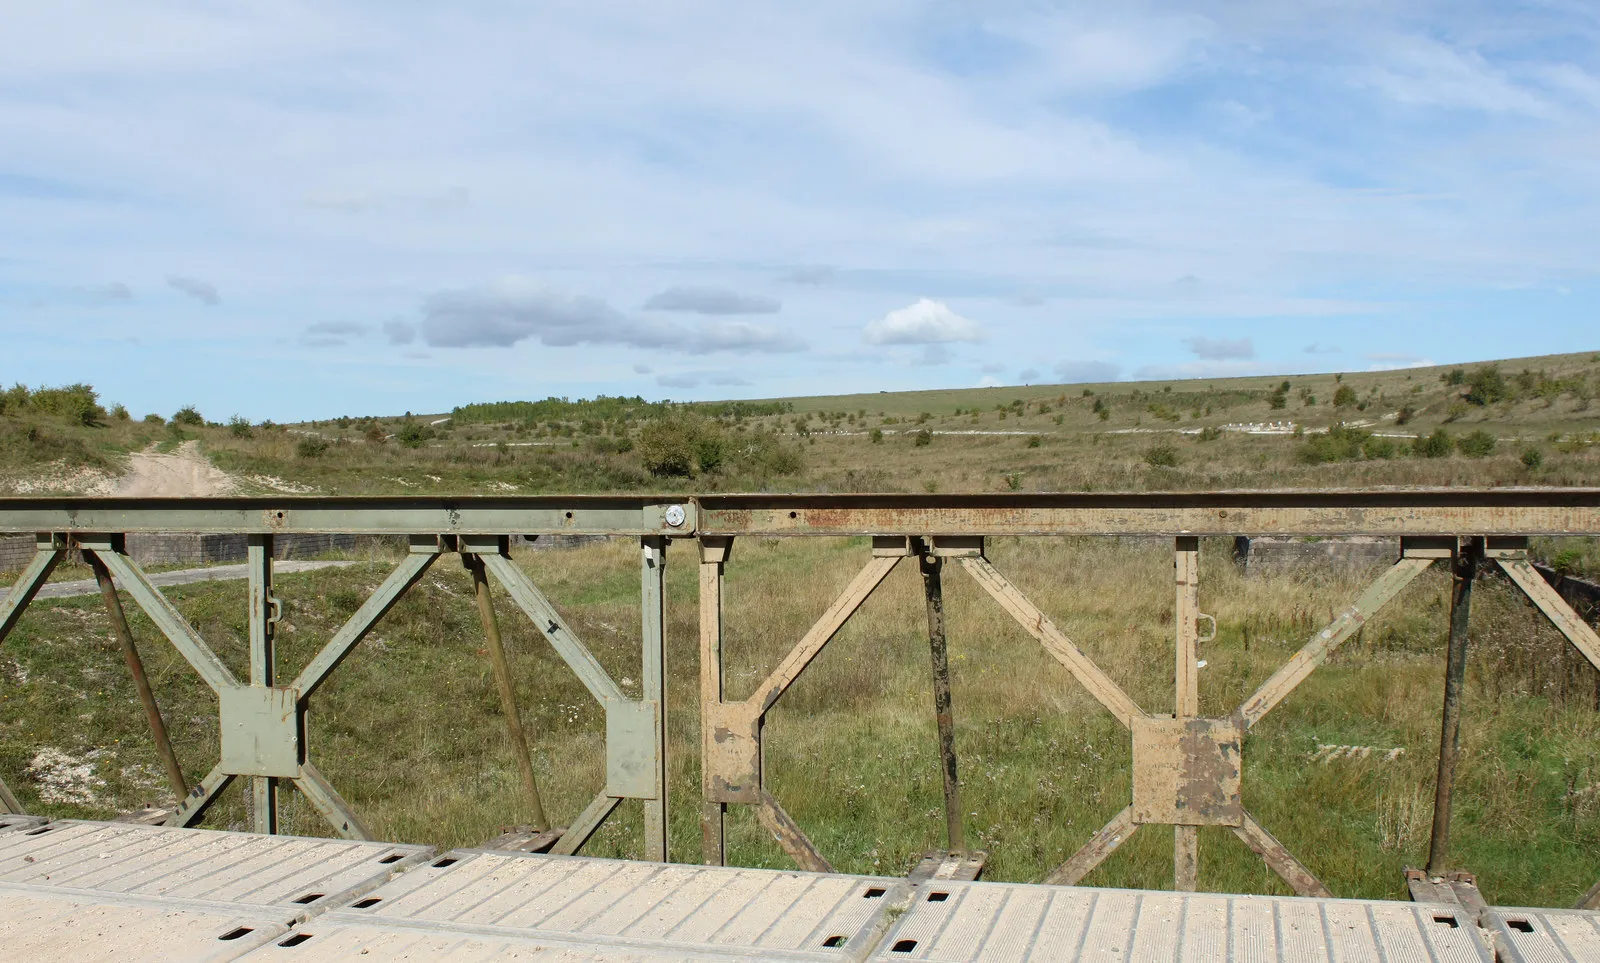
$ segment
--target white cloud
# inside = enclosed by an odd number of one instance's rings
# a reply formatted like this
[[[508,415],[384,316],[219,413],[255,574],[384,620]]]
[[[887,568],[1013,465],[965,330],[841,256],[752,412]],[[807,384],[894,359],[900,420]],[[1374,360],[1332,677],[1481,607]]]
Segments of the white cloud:
[[[863,336],[868,343],[883,345],[918,345],[981,341],[984,335],[976,323],[956,313],[943,303],[925,297],[906,307],[890,311],[882,318],[869,323],[864,329]]]
[[[777,313],[782,304],[776,299],[759,295],[748,295],[720,288],[674,287],[652,295],[643,305],[646,310],[689,312],[711,315],[761,314]]]
[[[1211,361],[1252,359],[1255,355],[1253,344],[1249,338],[1232,340],[1226,339],[1213,339],[1200,336],[1184,338],[1184,345],[1200,359]]]
[[[169,286],[201,302],[211,306],[219,305],[221,299],[216,287],[207,281],[195,278],[176,276],[167,276],[167,282]]]

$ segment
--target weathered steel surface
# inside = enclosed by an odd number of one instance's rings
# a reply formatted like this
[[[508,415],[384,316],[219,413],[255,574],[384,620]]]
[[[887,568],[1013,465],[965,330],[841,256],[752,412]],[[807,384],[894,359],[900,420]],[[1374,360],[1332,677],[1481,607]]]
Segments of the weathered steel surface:
[[[566,855],[573,855],[582,847],[599,827],[621,803],[621,798],[601,792],[591,802],[579,816],[575,819],[559,841],[550,850],[553,854]]]
[[[1331,653],[1370,619],[1375,612],[1392,599],[1433,563],[1433,558],[1404,557],[1368,588],[1347,608],[1315,636],[1241,705],[1238,714],[1245,728],[1255,725],[1326,660]]]
[[[1462,693],[1465,682],[1472,589],[1477,576],[1483,549],[1482,540],[1468,539],[1462,544],[1454,564],[1440,741],[1437,768],[1434,807],[1427,870],[1435,875],[1447,869],[1455,771],[1458,752]]]
[[[285,922],[257,911],[242,911],[238,908],[157,904],[137,898],[57,892],[0,884],[0,954],[12,960],[104,961],[108,963],[167,963],[171,961],[230,961],[260,946],[269,946],[289,932]]]
[[[419,552],[413,544],[412,551],[403,558],[380,585],[301,671],[291,686],[299,691],[302,702],[307,700],[409,588],[417,582],[438,557],[437,551]]]
[[[706,729],[705,752],[702,761],[706,776],[706,798],[719,803],[755,804],[761,800],[761,766],[759,733],[761,722],[760,707],[752,703],[734,703],[711,703],[702,707]]]
[[[11,832],[21,830],[31,830],[43,825],[47,821],[42,817],[11,812],[9,813],[0,813],[0,833]]]
[[[1047,884],[1070,886],[1075,885],[1136,832],[1140,825],[1133,820],[1134,807],[1130,805],[1122,810],[1103,827],[1072,857],[1045,877],[1043,882]]]
[[[46,537],[40,540],[34,557],[0,600],[0,642],[2,642],[17,620],[60,562],[62,553],[50,538]]]
[[[667,540],[658,536],[644,536],[640,540],[641,691],[640,714],[651,721],[651,730],[641,736],[622,741],[613,738],[611,730],[612,707],[607,707],[608,731],[607,735],[608,781],[617,769],[619,759],[642,758],[648,781],[648,791],[626,793],[641,800],[644,813],[644,859],[666,861],[669,857],[668,825],[670,817],[666,759],[668,703],[665,684],[666,660],[664,616]]]
[[[1267,866],[1280,876],[1299,896],[1331,898],[1333,894],[1273,836],[1246,811],[1241,825],[1232,828],[1236,835],[1263,859]]]
[[[731,550],[732,538],[707,538],[699,541],[699,664],[701,721],[702,797],[701,805],[702,859],[706,865],[722,865],[726,862],[725,839],[726,802],[719,799],[716,775],[711,758],[726,737],[719,741],[713,713],[723,705],[724,691],[723,660],[723,583],[726,563]],[[753,785],[760,781],[758,772],[749,782]],[[753,734],[748,741],[753,747],[758,745]],[[723,775],[724,791],[729,780]]]
[[[833,867],[772,795],[763,791],[756,811],[759,823],[801,868],[812,872],[833,873]]]
[[[698,495],[700,534],[870,535],[1049,534],[1274,535],[1600,534],[1600,488],[1538,489],[1282,492],[1107,493],[882,495]]]
[[[320,927],[360,924],[401,932],[453,935],[475,944],[485,938],[541,941],[557,959],[562,949],[578,953],[573,959],[672,959],[675,952],[697,959],[846,959],[863,952],[876,927],[907,888],[903,881],[864,877],[458,850],[405,874],[368,894],[375,903],[333,911],[315,921]]]
[[[958,853],[966,849],[966,844],[956,755],[954,745],[954,727],[942,584],[943,557],[927,554],[918,559],[922,575],[928,620],[935,717],[940,753],[940,763],[945,805],[947,846]]]
[[[526,801],[529,824],[539,831],[549,829],[516,696],[512,674],[499,628],[484,564],[477,555],[462,554],[462,560],[472,576],[475,599],[490,655],[493,673],[507,729],[508,742],[518,768]]]
[[[1177,826],[1242,825],[1244,813],[1240,793],[1240,750],[1242,734],[1234,719],[1197,719],[1139,718],[1133,722],[1133,821],[1140,824],[1157,823]]]
[[[1491,550],[1489,554],[1551,622],[1596,668],[1600,670],[1600,636],[1534,568],[1527,560],[1525,553],[1506,553]]]
[[[688,499],[665,496],[611,496],[331,497],[303,496],[299,497],[71,498],[0,498],[0,532],[164,532],[427,534],[689,534],[695,530],[695,508]],[[681,525],[670,525],[666,511],[675,505],[685,512]]]
[[[274,548],[273,535],[254,534],[246,536],[247,600],[247,619],[250,643],[250,686],[255,687],[272,687],[276,685],[275,628],[281,613],[281,603],[273,596]],[[251,779],[250,809],[255,832],[271,834],[278,832],[278,779],[273,776],[259,776]],[[186,792],[178,792],[181,799]]]
[[[334,905],[384,882],[400,870],[429,858],[431,847],[179,829],[122,823],[68,821],[51,822],[40,828],[0,834],[0,884],[182,901],[195,905],[247,907],[275,910],[271,918],[287,921],[301,914]]]
[[[1012,963],[1085,960],[1126,961],[1130,963],[1367,960],[1395,963],[1492,963],[1493,957],[1477,928],[1459,908],[1375,901],[1332,900],[1041,887],[1020,884],[944,882],[919,885],[909,909],[881,941],[872,961],[928,960],[943,963]]]
[[[1027,631],[1031,634],[1084,685],[1087,690],[1125,726],[1131,726],[1133,720],[1144,715],[1139,706],[1042,612],[1007,580],[985,557],[961,557],[960,562],[972,577]]]
[[[227,686],[218,691],[220,723],[220,752],[222,765],[229,774],[296,778],[301,773],[301,749],[297,691],[291,688],[252,686]]]

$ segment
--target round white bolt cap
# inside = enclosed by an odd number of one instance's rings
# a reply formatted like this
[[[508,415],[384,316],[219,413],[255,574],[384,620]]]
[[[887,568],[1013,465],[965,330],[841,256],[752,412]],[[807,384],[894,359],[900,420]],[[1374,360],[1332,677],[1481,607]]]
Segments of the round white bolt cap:
[[[684,524],[686,517],[685,510],[683,506],[675,504],[667,507],[665,514],[665,518],[668,524],[673,527],[679,527]]]

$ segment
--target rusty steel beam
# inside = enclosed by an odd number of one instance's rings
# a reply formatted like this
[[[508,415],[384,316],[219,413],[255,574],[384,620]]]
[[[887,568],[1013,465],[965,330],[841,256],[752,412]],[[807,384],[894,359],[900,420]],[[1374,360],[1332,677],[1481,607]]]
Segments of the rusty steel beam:
[[[182,801],[189,793],[187,781],[173,749],[159,706],[156,701],[110,573],[101,559],[93,553],[86,553],[86,559],[94,573],[112,627],[142,706],[145,711],[157,752],[167,772],[169,782],[177,799]]]
[[[1075,885],[1110,855],[1138,830],[1139,826],[1133,819],[1134,807],[1130,805],[1121,811],[1101,829],[1072,857],[1044,878],[1043,883],[1055,885]]]
[[[1175,719],[1182,720],[1199,716],[1198,679],[1199,602],[1198,597],[1199,565],[1199,540],[1191,535],[1175,538],[1174,553],[1175,583]],[[1197,825],[1179,825],[1174,827],[1174,890],[1192,892],[1198,888],[1199,845]]]
[[[1600,534],[1600,489],[1586,489],[1273,492],[962,494],[850,495],[706,495],[695,497],[700,534],[849,535],[900,533],[912,535],[1138,534],[1161,535],[1281,535]]]
[[[954,726],[942,586],[943,558],[924,553],[918,558],[923,579],[928,620],[935,716],[938,737],[946,816],[947,844],[949,850],[958,854],[967,850],[954,741]]]
[[[700,690],[702,753],[702,789],[701,818],[703,863],[707,865],[726,865],[725,832],[726,803],[713,799],[713,769],[710,763],[716,744],[712,709],[723,701],[724,693],[723,650],[723,581],[732,538],[702,538],[700,542],[699,586]]]
[[[780,846],[802,869],[812,872],[831,873],[835,871],[826,858],[822,856],[813,843],[771,794],[763,790],[757,809],[758,820]]]
[[[505,719],[508,740],[518,768],[527,807],[529,824],[536,831],[543,832],[550,828],[544,809],[516,696],[514,683],[494,608],[489,584],[482,559],[477,554],[465,553],[461,556],[465,568],[469,571],[474,587],[475,600],[485,635],[495,681]]]
[[[1464,541],[1454,561],[1452,595],[1435,798],[1427,871],[1436,875],[1445,872],[1448,856],[1455,769],[1459,748],[1460,706],[1465,677],[1472,591],[1483,553],[1483,542],[1477,538]]]
[[[1247,812],[1240,826],[1231,827],[1237,836],[1292,888],[1298,896],[1309,897],[1332,898],[1332,893],[1274,837]]]

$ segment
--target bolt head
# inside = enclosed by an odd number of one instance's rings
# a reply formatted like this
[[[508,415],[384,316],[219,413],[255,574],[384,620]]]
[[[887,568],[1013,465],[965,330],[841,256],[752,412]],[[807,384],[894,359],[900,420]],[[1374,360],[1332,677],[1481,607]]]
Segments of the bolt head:
[[[674,504],[666,508],[665,515],[666,522],[673,527],[680,527],[684,524],[686,517],[684,506]]]

